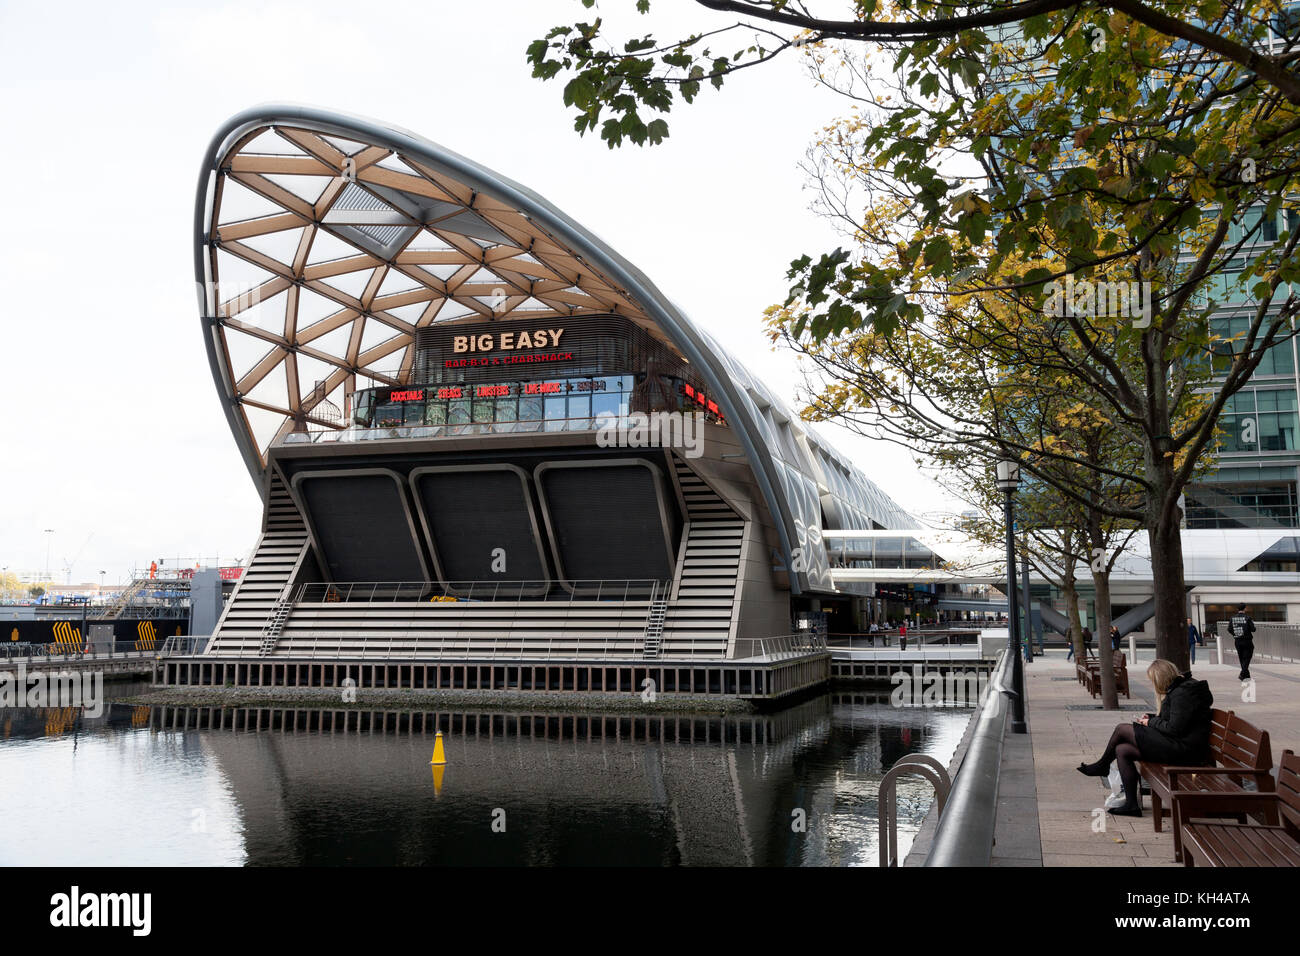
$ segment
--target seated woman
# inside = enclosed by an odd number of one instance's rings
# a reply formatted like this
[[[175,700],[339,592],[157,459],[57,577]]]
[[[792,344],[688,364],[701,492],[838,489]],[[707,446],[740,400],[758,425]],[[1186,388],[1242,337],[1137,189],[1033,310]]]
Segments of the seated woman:
[[[1125,794],[1125,804],[1108,810],[1115,816],[1142,816],[1138,784],[1139,775],[1135,763],[1142,760],[1187,766],[1208,765],[1211,761],[1209,747],[1213,698],[1207,683],[1183,674],[1169,660],[1157,659],[1148,668],[1147,675],[1156,690],[1158,714],[1150,719],[1144,714],[1138,721],[1117,725],[1101,758],[1093,764],[1079,764],[1078,771],[1088,776],[1108,777],[1112,761],[1117,761]]]

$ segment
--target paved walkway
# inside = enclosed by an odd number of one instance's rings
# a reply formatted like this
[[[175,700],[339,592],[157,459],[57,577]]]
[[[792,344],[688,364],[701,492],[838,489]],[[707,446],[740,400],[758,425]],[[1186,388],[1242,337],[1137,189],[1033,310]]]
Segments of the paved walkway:
[[[1075,769],[1080,762],[1098,758],[1117,722],[1154,710],[1154,693],[1144,673],[1152,651],[1139,652],[1139,661],[1130,667],[1132,701],[1120,696],[1121,712],[1106,711],[1075,681],[1073,661],[1066,661],[1063,651],[1052,651],[1026,667],[1033,777],[1038,813],[1031,830],[1029,823],[1001,826],[995,856],[1001,865],[1034,865],[1025,846],[1035,828],[1040,838],[1043,866],[1175,866],[1168,819],[1163,833],[1154,833],[1148,798],[1144,798],[1144,816],[1140,819],[1093,815],[1109,791],[1101,781],[1080,775]],[[1275,764],[1283,749],[1300,750],[1300,665],[1254,662],[1255,701],[1243,701],[1236,666],[1205,664],[1206,652],[1200,651],[1200,662],[1193,667],[1194,676],[1209,682],[1217,707],[1233,711],[1270,733]],[[1021,751],[1017,771],[1026,774],[1025,755]]]

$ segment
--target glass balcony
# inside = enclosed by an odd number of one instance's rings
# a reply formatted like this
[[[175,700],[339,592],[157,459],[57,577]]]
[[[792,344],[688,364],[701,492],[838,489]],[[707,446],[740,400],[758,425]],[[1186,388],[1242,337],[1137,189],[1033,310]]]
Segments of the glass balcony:
[[[500,422],[472,422],[460,424],[426,425],[406,425],[378,428],[362,428],[352,427],[344,429],[288,433],[280,443],[286,445],[344,443],[408,439],[434,439],[481,435],[534,433],[541,432],[592,432],[607,428],[632,428],[635,423],[627,416],[604,416],[598,417]]]

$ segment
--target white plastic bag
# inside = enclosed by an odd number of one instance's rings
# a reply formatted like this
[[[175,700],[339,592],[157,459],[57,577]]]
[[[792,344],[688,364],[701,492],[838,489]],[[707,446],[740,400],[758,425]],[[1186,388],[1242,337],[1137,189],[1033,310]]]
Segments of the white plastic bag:
[[[1111,787],[1111,792],[1105,800],[1104,805],[1106,809],[1123,806],[1126,800],[1123,790],[1122,780],[1117,766],[1113,765],[1105,782]]]

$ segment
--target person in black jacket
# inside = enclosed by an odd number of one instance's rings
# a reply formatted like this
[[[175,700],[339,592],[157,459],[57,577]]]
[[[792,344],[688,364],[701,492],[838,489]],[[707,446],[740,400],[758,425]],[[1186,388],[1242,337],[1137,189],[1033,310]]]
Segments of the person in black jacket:
[[[1233,615],[1229,622],[1228,630],[1233,637],[1240,663],[1239,680],[1246,681],[1251,679],[1249,668],[1250,661],[1253,656],[1253,635],[1255,631],[1255,625],[1247,610],[1246,603],[1240,603],[1237,613]]]
[[[1087,776],[1108,777],[1112,761],[1117,761],[1125,795],[1125,804],[1108,811],[1117,816],[1141,817],[1136,761],[1147,761],[1185,766],[1204,766],[1212,764],[1209,746],[1213,697],[1207,683],[1184,674],[1170,661],[1158,658],[1148,667],[1147,674],[1156,692],[1159,712],[1156,716],[1145,715],[1136,722],[1117,725],[1101,758],[1093,764],[1080,764],[1077,770]]]

